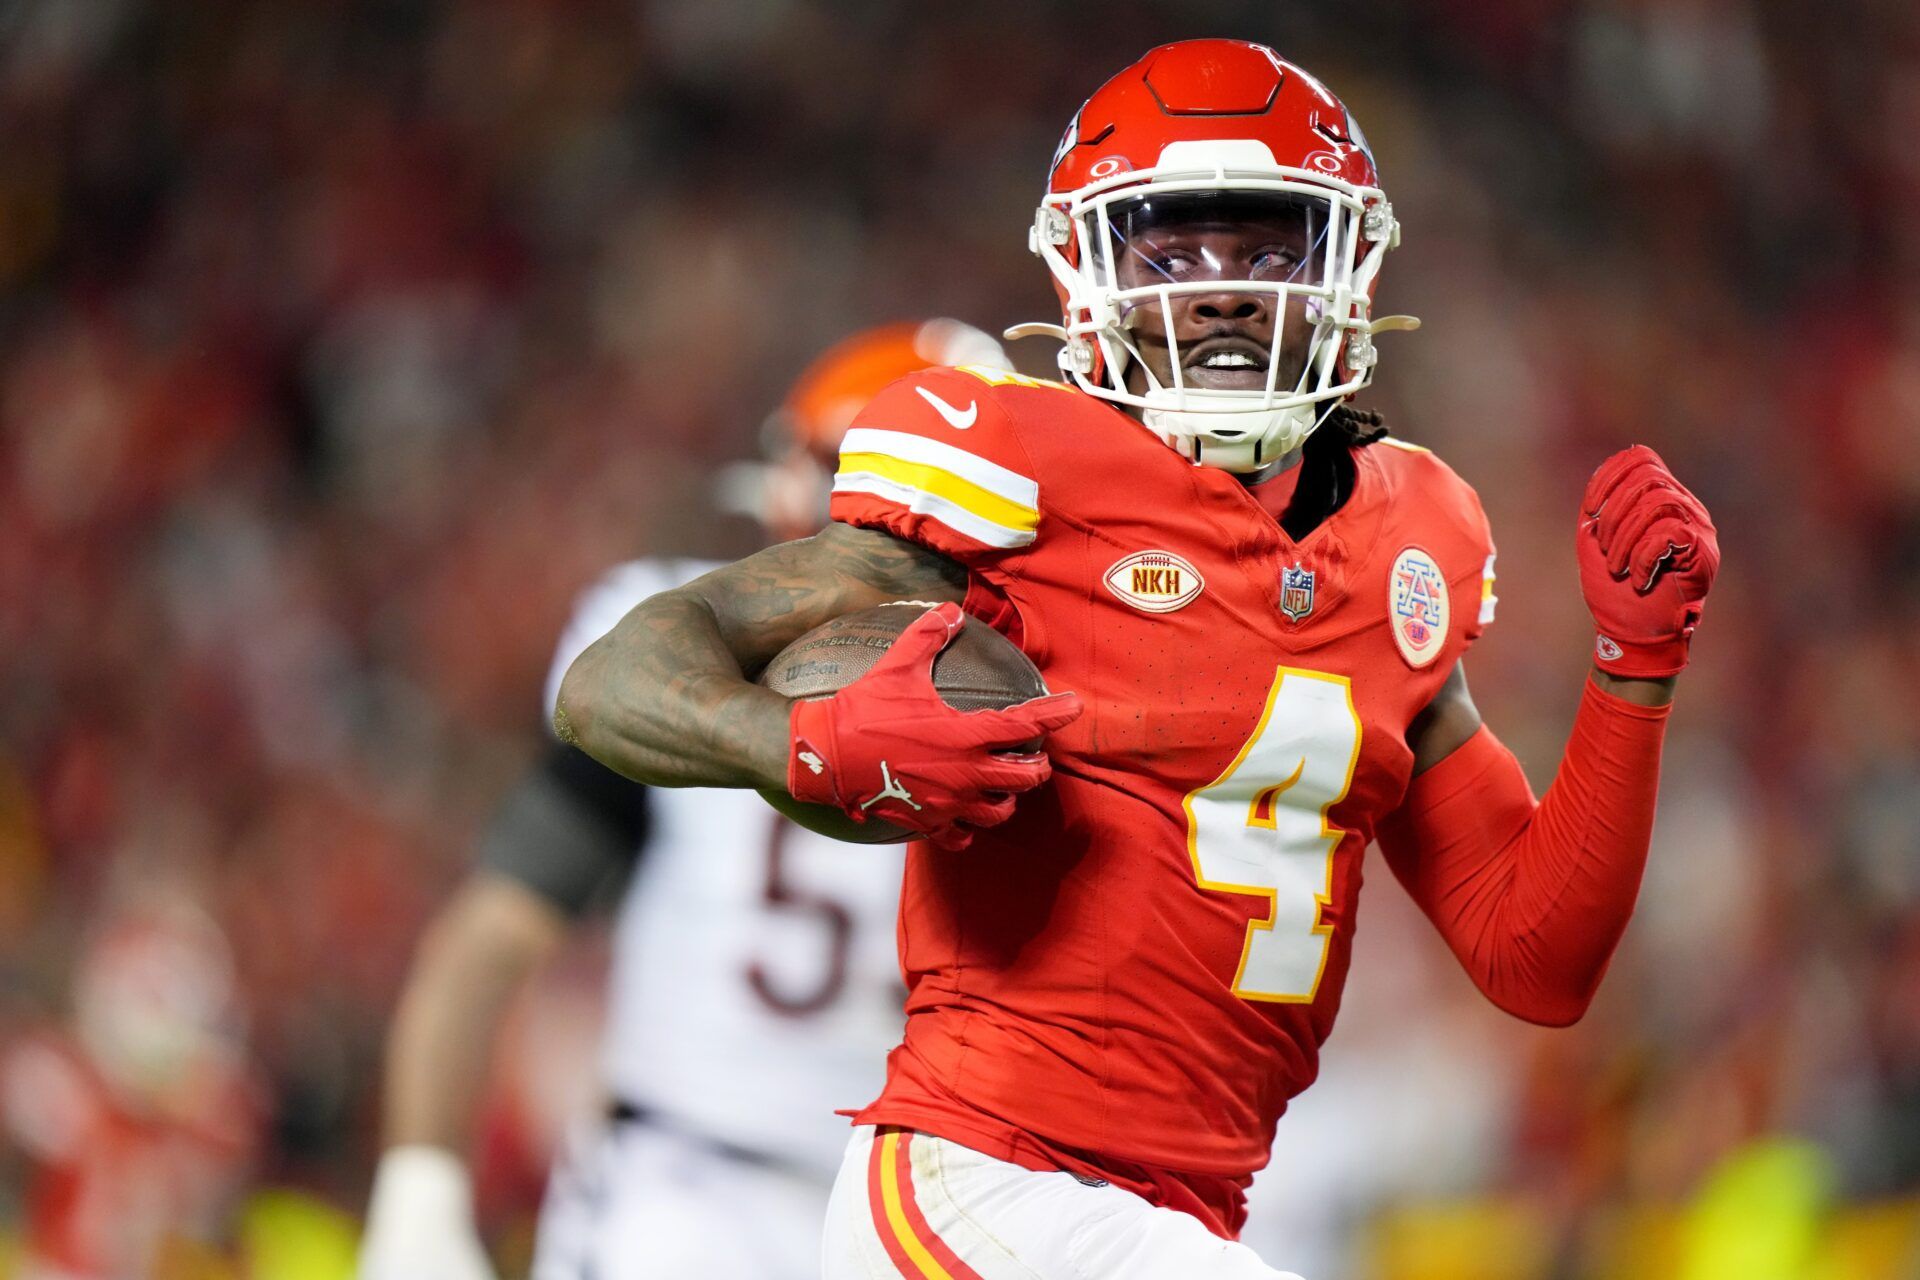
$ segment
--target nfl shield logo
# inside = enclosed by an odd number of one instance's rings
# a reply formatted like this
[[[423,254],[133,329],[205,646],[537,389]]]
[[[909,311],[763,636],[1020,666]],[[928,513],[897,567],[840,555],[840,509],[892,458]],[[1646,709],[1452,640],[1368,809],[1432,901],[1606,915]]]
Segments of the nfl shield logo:
[[[1316,575],[1297,564],[1283,569],[1282,580],[1281,609],[1290,621],[1297,622],[1312,611]]]

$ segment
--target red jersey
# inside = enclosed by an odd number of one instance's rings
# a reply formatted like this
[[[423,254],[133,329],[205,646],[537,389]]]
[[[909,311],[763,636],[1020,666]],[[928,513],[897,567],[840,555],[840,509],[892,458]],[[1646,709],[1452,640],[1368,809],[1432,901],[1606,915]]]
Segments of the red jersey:
[[[27,1273],[91,1280],[154,1274],[169,1242],[218,1240],[233,1198],[243,1189],[263,1117],[254,1085],[239,1064],[211,1057],[199,1062],[167,1091],[136,1108],[110,1084],[86,1053],[66,1036],[50,1031],[31,1034],[0,1058],[0,1118],[35,1165],[26,1192]]]
[[[1266,1161],[1279,1114],[1314,1078],[1349,966],[1364,847],[1407,790],[1413,761],[1405,733],[1491,615],[1493,545],[1474,491],[1428,451],[1387,441],[1354,450],[1355,490],[1339,510],[1296,544],[1234,474],[1189,464],[1128,414],[1069,387],[986,369],[934,369],[893,384],[862,413],[844,442],[831,508],[835,520],[885,531],[944,553],[971,570],[968,609],[1012,634],[1056,690],[1076,690],[1086,712],[1048,740],[1055,777],[958,856],[918,846],[909,858],[899,927],[910,1017],[883,1093],[857,1120],[920,1129],[1026,1166],[1098,1174],[1198,1216],[1224,1235],[1238,1230],[1243,1187]]]

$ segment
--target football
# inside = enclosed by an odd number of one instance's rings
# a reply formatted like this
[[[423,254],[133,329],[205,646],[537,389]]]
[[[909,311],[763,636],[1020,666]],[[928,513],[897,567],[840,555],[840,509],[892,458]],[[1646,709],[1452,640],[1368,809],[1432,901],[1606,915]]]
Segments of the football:
[[[903,631],[931,606],[924,602],[894,602],[842,616],[809,631],[777,654],[760,674],[759,683],[774,692],[799,700],[828,697],[872,669]],[[933,662],[933,681],[944,702],[959,710],[1003,709],[1048,693],[1039,669],[1017,646],[986,624],[968,616],[960,631]],[[783,791],[761,791],[767,802],[799,825],[832,838],[857,843],[891,843],[911,838],[912,832],[877,818],[861,824],[831,806],[801,803]]]

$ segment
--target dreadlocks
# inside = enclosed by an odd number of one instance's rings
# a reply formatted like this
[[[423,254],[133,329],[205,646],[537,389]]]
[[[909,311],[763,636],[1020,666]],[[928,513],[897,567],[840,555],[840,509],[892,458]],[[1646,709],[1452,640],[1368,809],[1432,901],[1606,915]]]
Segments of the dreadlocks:
[[[1323,425],[1310,436],[1303,447],[1300,480],[1280,524],[1291,539],[1299,540],[1339,509],[1353,491],[1355,470],[1352,452],[1390,434],[1380,413],[1343,403],[1334,408]]]
[[[1343,402],[1332,411],[1321,434],[1330,431],[1342,436],[1351,449],[1376,442],[1390,434],[1383,417],[1378,411],[1358,408]]]

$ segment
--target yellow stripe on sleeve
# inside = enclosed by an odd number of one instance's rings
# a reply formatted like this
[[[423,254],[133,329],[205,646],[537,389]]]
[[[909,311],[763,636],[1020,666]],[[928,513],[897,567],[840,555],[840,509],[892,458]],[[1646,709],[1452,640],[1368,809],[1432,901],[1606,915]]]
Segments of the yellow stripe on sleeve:
[[[840,461],[840,475],[871,474],[909,488],[941,498],[981,519],[1015,532],[1030,533],[1038,527],[1039,513],[1034,508],[1011,501],[951,472],[927,463],[909,461],[877,453],[844,454]]]

